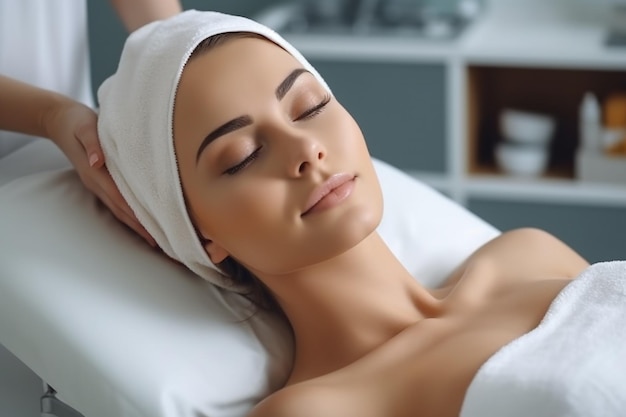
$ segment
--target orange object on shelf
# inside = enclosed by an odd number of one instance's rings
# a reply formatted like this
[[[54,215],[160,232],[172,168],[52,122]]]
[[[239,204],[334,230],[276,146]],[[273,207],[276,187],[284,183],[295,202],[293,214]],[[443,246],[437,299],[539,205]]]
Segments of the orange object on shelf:
[[[607,131],[612,131],[618,134],[622,134],[621,138],[616,137],[617,141],[613,143],[605,143],[605,152],[607,155],[618,156],[626,156],[626,92],[616,92],[607,97],[604,104],[604,123]]]
[[[605,127],[609,129],[620,128],[626,128],[626,92],[622,92],[618,93],[613,93],[606,98],[604,105],[604,119]]]

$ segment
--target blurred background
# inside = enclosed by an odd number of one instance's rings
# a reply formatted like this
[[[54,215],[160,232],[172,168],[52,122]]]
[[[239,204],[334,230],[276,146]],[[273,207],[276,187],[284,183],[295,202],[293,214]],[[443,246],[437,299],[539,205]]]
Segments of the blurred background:
[[[485,0],[240,0],[236,1],[222,0],[180,0],[185,9],[211,10],[240,15],[261,20],[282,33],[323,33],[352,34],[356,35],[377,33],[389,36],[404,35],[420,36],[427,25],[435,37],[445,38],[455,36],[466,22],[479,15]],[[109,75],[113,72],[126,35],[125,31],[110,5],[105,1],[91,1],[89,5],[89,23],[92,41],[91,57],[94,64],[93,75],[94,90]],[[437,29],[442,33],[436,34]],[[439,28],[435,27],[440,22]]]
[[[614,0],[184,0],[185,9],[215,10],[255,18],[281,32],[319,69],[339,99],[361,125],[372,154],[425,181],[502,230],[524,226],[539,226],[559,236],[593,262],[626,257],[626,64],[624,3]],[[126,34],[107,1],[89,2],[89,23],[94,91],[114,71]]]

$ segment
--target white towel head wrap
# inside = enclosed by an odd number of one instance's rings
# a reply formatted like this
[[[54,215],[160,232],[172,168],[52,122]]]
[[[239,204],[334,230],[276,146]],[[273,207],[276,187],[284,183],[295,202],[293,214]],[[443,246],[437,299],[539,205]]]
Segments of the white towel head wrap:
[[[185,65],[194,49],[205,39],[214,35],[231,32],[249,32],[258,34],[274,42],[292,55],[327,88],[326,84],[317,72],[298,51],[278,34],[269,28],[246,18],[219,13],[189,10],[171,18],[151,23],[132,33],[126,41],[116,73],[107,79],[98,90],[99,110],[98,131],[108,170],[126,200],[139,220],[167,255],[179,261],[203,278],[221,287],[240,292],[247,290],[225,278],[212,263],[198,237],[186,208],[174,150],[173,133],[173,107],[178,84]]]

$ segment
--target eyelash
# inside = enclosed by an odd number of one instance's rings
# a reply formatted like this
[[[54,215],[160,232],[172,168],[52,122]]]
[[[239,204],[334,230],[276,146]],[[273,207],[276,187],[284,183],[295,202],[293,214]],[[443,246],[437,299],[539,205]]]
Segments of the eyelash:
[[[331,98],[330,94],[326,94],[323,98],[321,102],[310,109],[306,111],[295,119],[294,121],[300,121],[309,119],[314,117],[319,114],[325,109],[326,105],[330,102]]]
[[[224,174],[230,175],[234,175],[238,172],[246,167],[251,163],[257,158],[262,147],[258,147],[260,148],[255,149],[252,153],[241,162],[238,164],[224,171]]]
[[[295,119],[294,121],[301,121],[310,119],[320,114],[324,110],[326,106],[331,100],[331,96],[329,94],[324,96],[323,100],[320,103],[309,109]],[[229,175],[234,175],[241,170],[245,168],[257,158],[262,148],[262,146],[253,151],[251,154],[238,164],[224,171],[224,174]]]

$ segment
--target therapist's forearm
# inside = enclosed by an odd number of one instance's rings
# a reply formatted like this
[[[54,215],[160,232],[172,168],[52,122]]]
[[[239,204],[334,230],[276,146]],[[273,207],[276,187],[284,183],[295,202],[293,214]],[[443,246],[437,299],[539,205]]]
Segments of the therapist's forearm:
[[[50,137],[46,124],[58,109],[74,101],[70,98],[54,92],[36,87],[0,74],[0,129],[23,133],[28,135],[42,137]]]
[[[110,1],[124,25],[127,31],[131,32],[150,22],[167,18],[179,13],[183,10],[179,0],[110,0]]]

